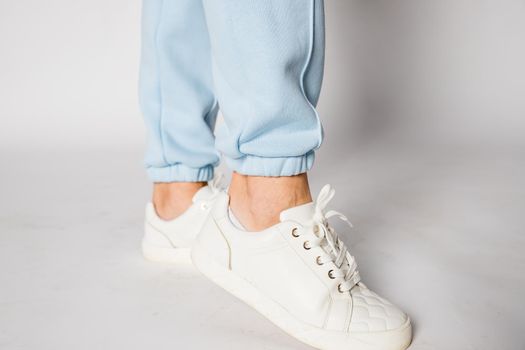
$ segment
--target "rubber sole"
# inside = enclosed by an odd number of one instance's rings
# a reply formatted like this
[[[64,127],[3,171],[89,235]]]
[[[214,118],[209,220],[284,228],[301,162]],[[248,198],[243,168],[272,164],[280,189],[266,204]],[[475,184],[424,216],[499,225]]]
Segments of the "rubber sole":
[[[196,242],[191,252],[191,258],[195,267],[209,279],[253,308],[291,336],[306,344],[322,350],[340,350],[344,349],[359,350],[404,350],[410,345],[412,334],[410,320],[397,329],[381,332],[348,332],[330,331],[312,326],[294,318],[290,313],[277,303],[264,295],[254,286],[227,268],[217,263],[205,249]]]
[[[168,263],[175,264],[184,264],[191,265],[191,248],[165,247],[161,247],[150,244],[144,240],[142,243],[142,253],[144,257],[148,260],[156,262]]]

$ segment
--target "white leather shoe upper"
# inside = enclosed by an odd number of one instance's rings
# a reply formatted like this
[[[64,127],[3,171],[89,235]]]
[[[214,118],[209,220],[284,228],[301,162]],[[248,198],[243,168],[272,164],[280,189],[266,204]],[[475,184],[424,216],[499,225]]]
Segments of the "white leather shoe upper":
[[[219,175],[206,186],[200,189],[194,196],[192,205],[180,216],[172,220],[163,220],[157,214],[153,204],[149,202],[146,206],[145,221],[145,232],[142,242],[142,251],[143,255],[146,259],[159,262],[178,263],[190,263],[190,249],[194,242],[195,238],[202,227],[211,208],[213,202],[218,195],[222,190],[219,186],[221,179]]]
[[[284,308],[295,318],[306,324],[329,331],[349,332],[379,332],[397,329],[408,324],[408,317],[389,302],[373,293],[362,283],[354,260],[327,221],[330,216],[337,216],[346,220],[341,214],[333,211],[324,212],[324,208],[335,192],[330,188],[325,186],[315,203],[310,203],[289,209],[281,213],[281,223],[259,232],[248,232],[237,229],[232,223],[228,215],[229,196],[224,193],[219,194],[208,219],[197,239],[197,244],[216,262],[251,284],[267,297]]]
[[[198,191],[194,196],[192,205],[182,214],[178,217],[172,220],[164,220],[158,216],[152,203],[147,203],[146,208],[145,216],[146,232],[148,226],[161,233],[165,236],[174,247],[191,247],[206,218],[206,216],[209,212],[214,199],[217,195],[217,191],[209,186],[205,186]]]

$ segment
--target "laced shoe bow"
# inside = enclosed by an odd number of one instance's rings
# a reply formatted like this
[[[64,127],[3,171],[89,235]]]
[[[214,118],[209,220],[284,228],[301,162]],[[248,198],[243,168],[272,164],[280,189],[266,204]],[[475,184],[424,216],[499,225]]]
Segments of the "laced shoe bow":
[[[324,211],[328,204],[335,194],[335,190],[329,185],[325,185],[321,190],[315,202],[312,226],[316,239],[308,241],[308,246],[304,247],[308,249],[312,247],[321,247],[324,253],[317,258],[317,263],[320,265],[331,261],[335,265],[336,269],[329,271],[329,277],[333,279],[338,278],[344,280],[338,286],[339,292],[344,293],[349,291],[360,282],[360,277],[355,259],[348,251],[347,247],[334,230],[328,223],[328,219],[332,217],[336,217],[344,221],[351,227],[353,227],[350,221],[342,214],[334,210]]]

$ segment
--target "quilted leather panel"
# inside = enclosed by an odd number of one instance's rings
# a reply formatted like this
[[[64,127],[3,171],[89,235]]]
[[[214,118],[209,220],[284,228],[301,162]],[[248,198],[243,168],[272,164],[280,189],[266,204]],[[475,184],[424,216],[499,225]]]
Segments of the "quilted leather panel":
[[[406,322],[408,316],[388,301],[382,298],[367,288],[363,285],[358,285],[351,292],[353,300],[353,310],[349,330],[352,332],[368,332],[392,330],[398,328]]]

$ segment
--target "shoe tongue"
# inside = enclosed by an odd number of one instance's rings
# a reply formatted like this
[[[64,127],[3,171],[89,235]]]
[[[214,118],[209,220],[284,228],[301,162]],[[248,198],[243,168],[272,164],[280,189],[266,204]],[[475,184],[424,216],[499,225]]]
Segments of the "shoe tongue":
[[[201,200],[205,200],[209,198],[212,194],[212,191],[209,186],[204,186],[196,192],[192,199],[193,204],[194,203]]]
[[[312,221],[314,213],[314,202],[310,202],[305,204],[290,208],[285,210],[280,213],[280,222],[289,221],[295,221],[300,223],[304,225],[309,223]]]

